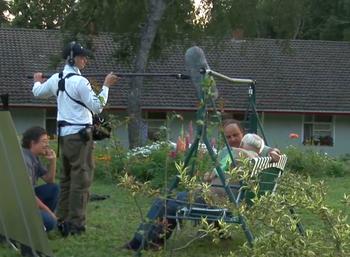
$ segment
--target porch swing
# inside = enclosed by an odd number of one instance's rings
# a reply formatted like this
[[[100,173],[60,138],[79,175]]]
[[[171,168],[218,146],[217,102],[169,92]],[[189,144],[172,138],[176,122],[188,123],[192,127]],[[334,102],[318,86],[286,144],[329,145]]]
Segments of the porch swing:
[[[137,254],[140,255],[140,251],[151,241],[154,235],[152,221],[155,225],[160,216],[160,212],[168,220],[177,221],[184,220],[201,221],[204,217],[207,221],[214,222],[222,221],[228,223],[239,224],[243,231],[250,246],[253,246],[254,236],[246,221],[246,218],[239,212],[239,208],[243,202],[250,201],[255,195],[244,187],[244,184],[236,185],[231,185],[226,182],[224,171],[217,161],[217,155],[214,151],[207,137],[207,119],[208,113],[207,108],[210,103],[217,117],[220,124],[222,122],[221,115],[217,110],[212,92],[215,83],[213,76],[227,80],[231,82],[248,84],[248,104],[245,114],[245,119],[244,123],[248,125],[247,130],[250,133],[257,133],[258,127],[266,145],[267,145],[266,137],[256,109],[256,81],[248,79],[240,79],[230,78],[224,75],[208,69],[203,75],[202,81],[208,85],[201,87],[199,98],[200,105],[196,113],[196,121],[197,126],[194,140],[184,156],[183,169],[188,168],[188,175],[193,178],[195,171],[195,162],[190,161],[197,156],[199,146],[201,141],[205,145],[208,153],[216,169],[218,177],[223,185],[215,185],[223,188],[229,201],[236,207],[238,213],[233,213],[226,208],[222,208],[219,206],[209,206],[205,203],[192,203],[185,201],[171,198],[172,193],[178,186],[180,182],[180,177],[176,176],[166,191],[166,202],[155,206],[153,211],[151,207],[148,217],[148,225],[142,226],[138,232],[142,238],[142,242]],[[287,160],[285,155],[282,154],[278,162],[272,162],[271,157],[259,157],[251,160],[251,174],[259,177],[259,187],[258,196],[268,192],[274,193],[278,183],[278,179],[283,173]],[[173,214],[166,213],[166,205],[174,202],[182,207]],[[222,131],[221,132],[222,138],[227,149],[233,166],[237,165],[236,161],[233,157],[231,149]],[[304,234],[304,230],[301,224],[297,224],[300,234]],[[165,232],[165,238],[171,236]],[[289,211],[294,215],[294,209]],[[167,202],[169,198],[173,202]],[[177,226],[172,222],[171,226]]]

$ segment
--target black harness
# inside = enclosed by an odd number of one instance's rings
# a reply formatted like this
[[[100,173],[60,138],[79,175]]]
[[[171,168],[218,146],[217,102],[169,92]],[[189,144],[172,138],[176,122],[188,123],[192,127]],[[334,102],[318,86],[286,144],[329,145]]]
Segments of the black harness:
[[[90,111],[93,116],[93,112],[82,102],[75,99],[69,95],[65,88],[65,80],[73,76],[82,76],[76,73],[68,73],[64,78],[63,76],[63,72],[60,72],[59,75],[60,80],[59,80],[58,84],[58,88],[56,94],[58,96],[60,92],[60,91],[65,92],[70,99],[76,103],[84,107]],[[85,126],[87,127],[93,125],[88,123],[81,124],[83,123],[70,123],[66,121],[62,120],[58,121],[59,135],[57,136],[60,136],[60,128],[66,126],[70,126],[74,125],[81,126]]]
[[[59,77],[58,88],[56,94],[58,96],[60,92],[65,92],[68,97],[73,101],[78,104],[84,107],[90,111],[93,116],[93,112],[82,102],[77,100],[70,96],[65,87],[65,80],[73,76],[81,76],[80,74],[74,73],[68,73],[64,78],[63,76],[63,72],[61,72],[59,73]],[[83,126],[86,128],[90,127],[93,125],[89,123],[71,123],[64,120],[59,120],[58,122],[57,120],[58,132],[58,140],[60,140],[61,132],[61,128],[67,126]],[[59,142],[58,144],[57,154],[59,157]]]

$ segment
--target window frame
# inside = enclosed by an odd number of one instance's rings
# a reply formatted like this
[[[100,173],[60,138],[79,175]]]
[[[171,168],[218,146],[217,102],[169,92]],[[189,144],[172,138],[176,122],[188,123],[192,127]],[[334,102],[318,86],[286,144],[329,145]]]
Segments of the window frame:
[[[168,112],[164,111],[144,111],[143,114],[143,118],[145,121],[147,125],[147,140],[156,141],[158,139],[152,138],[153,137],[149,134],[154,132],[155,133],[160,132],[160,128],[163,126],[167,126],[167,122]],[[160,115],[159,116],[159,117],[156,116]]]
[[[335,115],[327,114],[305,114],[301,117],[303,117],[302,122],[302,133],[303,131],[302,141],[303,145],[319,146],[326,147],[334,147],[335,145],[335,121],[336,117]],[[312,138],[321,133],[328,132],[329,132],[330,136],[332,140],[332,144],[321,144],[320,136],[318,136],[318,138],[315,143],[306,143],[306,132],[305,125],[307,125],[310,124],[312,129],[311,136]],[[318,116],[329,116],[332,120],[328,122],[324,121],[317,121],[316,117],[320,117]],[[317,126],[328,125],[329,129],[315,128],[315,124]],[[311,117],[311,120],[310,120],[306,117]]]

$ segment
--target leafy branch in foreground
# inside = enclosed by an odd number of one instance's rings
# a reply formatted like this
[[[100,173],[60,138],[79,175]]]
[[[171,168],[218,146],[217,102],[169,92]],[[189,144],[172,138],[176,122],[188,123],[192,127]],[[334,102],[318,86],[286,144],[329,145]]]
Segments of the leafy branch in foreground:
[[[259,174],[251,175],[249,161],[242,158],[238,160],[239,166],[227,172],[230,183],[240,183],[244,186],[240,189],[253,196],[249,200],[240,204],[238,208],[232,203],[226,200],[214,198],[215,202],[210,202],[211,206],[225,207],[234,215],[242,215],[246,218],[255,237],[254,247],[249,247],[247,243],[240,247],[239,251],[230,256],[261,256],[278,257],[283,256],[287,257],[312,256],[337,256],[341,257],[350,256],[350,227],[348,223],[348,217],[340,211],[336,211],[328,207],[326,203],[326,190],[323,181],[313,182],[310,177],[305,177],[286,171],[279,180],[277,193],[267,192],[263,194],[260,190],[260,179]],[[222,220],[215,223],[201,219],[200,231],[205,235],[213,236],[213,242],[217,242],[222,236],[231,234],[238,227],[226,224]],[[180,178],[186,189],[196,190],[197,194],[204,191],[203,198],[210,192],[198,179],[188,177],[179,165]],[[343,196],[342,203],[349,207],[350,198],[347,194]]]
[[[189,191],[190,203],[194,203],[197,197],[202,197],[209,206],[227,208],[232,215],[240,215],[245,218],[255,238],[253,247],[249,247],[247,243],[239,247],[237,251],[230,253],[230,257],[250,256],[255,257],[297,257],[301,256],[310,257],[343,257],[350,256],[350,227],[347,216],[341,211],[332,210],[326,203],[326,189],[323,181],[313,182],[311,178],[298,175],[291,172],[286,172],[280,177],[276,193],[267,192],[263,194],[260,190],[260,179],[258,174],[251,175],[249,161],[241,159],[239,166],[227,172],[229,183],[242,183],[242,189],[252,197],[246,201],[242,201],[238,207],[225,198],[215,197],[209,184],[202,182],[199,177],[192,177],[188,175],[188,169],[181,163],[175,164],[179,174],[181,188],[182,187]],[[200,235],[178,250],[188,247],[191,243],[200,238],[211,236],[214,243],[218,242],[222,237],[226,238],[240,230],[239,225],[226,224],[221,220],[213,222],[203,218],[200,222],[199,229]],[[146,183],[140,183],[126,174],[120,180],[123,185],[134,194],[141,192],[148,195],[159,194],[159,191],[155,191]],[[346,206],[350,205],[350,196],[345,194],[341,202]]]
[[[134,176],[129,175],[125,172],[124,176],[120,176],[118,186],[120,186],[126,189],[131,192],[133,197],[135,197],[137,193],[144,194],[149,196],[153,196],[161,194],[159,189],[153,189],[151,186],[149,181],[145,182],[141,182],[136,180]]]
[[[256,257],[264,256],[275,257],[284,256],[288,257],[305,256],[339,256],[344,257],[350,255],[350,228],[347,222],[347,217],[340,211],[336,211],[329,208],[325,202],[326,193],[324,184],[322,181],[314,183],[310,179],[290,173],[286,173],[282,177],[279,184],[279,191],[275,194],[267,194],[253,199],[253,205],[245,210],[244,213],[250,223],[251,228],[255,231],[256,237],[253,249],[245,245],[241,248],[240,254]],[[304,233],[300,233],[299,228],[303,222],[306,229]],[[301,214],[295,214],[296,210]]]

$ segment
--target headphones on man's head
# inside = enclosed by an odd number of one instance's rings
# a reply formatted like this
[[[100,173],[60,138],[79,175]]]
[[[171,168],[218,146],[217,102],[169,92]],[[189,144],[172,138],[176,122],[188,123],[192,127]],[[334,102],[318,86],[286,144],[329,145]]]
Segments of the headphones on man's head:
[[[77,42],[73,41],[70,44],[70,48],[68,57],[67,61],[70,66],[74,66],[75,63],[74,58],[74,51],[73,49],[76,43]]]

